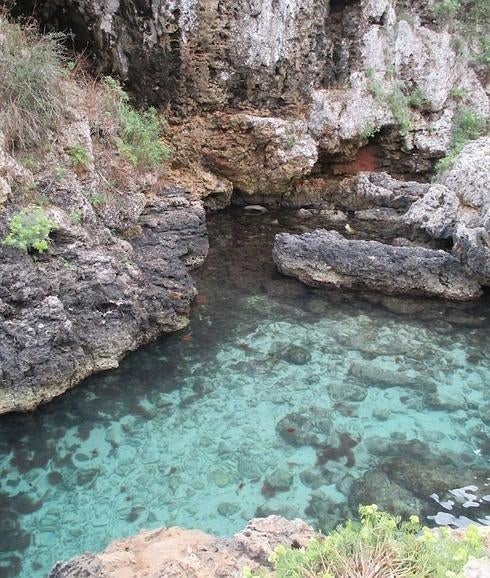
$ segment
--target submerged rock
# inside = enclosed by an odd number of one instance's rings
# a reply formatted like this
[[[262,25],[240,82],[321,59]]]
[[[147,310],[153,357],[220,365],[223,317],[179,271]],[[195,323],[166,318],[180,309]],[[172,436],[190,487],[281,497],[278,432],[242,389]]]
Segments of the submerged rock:
[[[435,296],[456,300],[471,300],[481,295],[481,290],[477,281],[466,274],[458,259],[448,253],[419,247],[395,247],[372,241],[347,240],[335,231],[318,230],[302,235],[280,234],[276,236],[273,253],[274,261],[281,272],[314,287],[343,287],[351,289],[369,289],[391,294],[403,294],[419,296]]]
[[[352,484],[349,496],[349,505],[353,513],[357,513],[359,505],[376,504],[383,510],[402,516],[406,518],[415,514],[421,514],[423,507],[422,502],[414,495],[406,489],[391,480],[387,474],[380,468],[367,471],[362,478],[355,480]]]
[[[390,458],[382,463],[382,468],[391,479],[401,485],[418,497],[427,500],[433,493],[442,494],[459,487],[472,484],[475,479],[475,475],[472,471],[467,469],[463,470],[456,467],[439,463],[436,459],[432,460],[426,455],[421,454],[411,457],[401,455]]]
[[[296,365],[304,365],[308,363],[311,359],[311,353],[301,346],[292,345],[284,349],[281,353],[281,357],[289,363]]]
[[[329,410],[314,406],[299,411],[288,414],[277,423],[276,430],[283,439],[292,445],[299,446],[309,445],[314,447],[318,447],[324,445],[329,445],[338,438],[334,430],[334,424]]]
[[[363,361],[353,361],[349,369],[349,373],[365,384],[384,389],[395,387],[411,388],[415,388],[427,390],[432,390],[435,386],[424,381],[422,381],[422,377],[406,371],[395,368],[394,369],[383,367],[375,362]]]
[[[285,492],[289,490],[292,484],[293,480],[292,474],[286,470],[282,468],[278,468],[267,477],[265,484],[274,492]]]

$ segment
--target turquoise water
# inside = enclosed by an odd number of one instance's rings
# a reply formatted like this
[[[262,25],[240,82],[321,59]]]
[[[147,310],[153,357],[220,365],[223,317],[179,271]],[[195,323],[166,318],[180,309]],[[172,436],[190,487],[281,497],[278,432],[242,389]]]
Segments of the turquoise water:
[[[93,378],[31,415],[5,416],[0,419],[0,577],[44,578],[54,562],[89,550],[102,550],[111,540],[162,525],[178,525],[226,535],[241,529],[252,516],[274,513],[300,517],[326,530],[348,517],[360,502],[375,502],[401,513],[419,513],[427,523],[489,523],[490,382],[490,309],[488,301],[457,306],[436,301],[396,299],[381,296],[314,291],[277,274],[269,258],[273,233],[282,229],[300,230],[303,225],[283,215],[245,216],[234,210],[210,219],[211,255],[195,279],[200,292],[189,329],[165,338],[128,357],[119,369]]]

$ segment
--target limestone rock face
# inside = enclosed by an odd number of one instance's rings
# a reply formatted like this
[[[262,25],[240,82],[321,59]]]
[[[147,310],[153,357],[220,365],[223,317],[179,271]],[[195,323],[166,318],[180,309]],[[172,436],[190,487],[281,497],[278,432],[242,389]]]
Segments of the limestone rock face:
[[[164,332],[174,331],[185,326],[195,290],[188,270],[202,263],[207,253],[207,242],[204,211],[200,203],[179,190],[166,190],[146,204],[137,222],[141,232],[130,241],[119,238],[98,220],[84,226],[72,223],[65,209],[56,206],[46,210],[58,227],[50,251],[35,261],[27,254],[0,244],[1,273],[0,278],[0,412],[29,410],[63,392],[94,372],[115,367],[124,355]],[[1,234],[5,227],[0,223]]]
[[[438,184],[432,185],[421,199],[414,203],[404,217],[405,222],[417,229],[424,231],[436,239],[452,238],[454,242],[453,253],[460,258],[467,270],[478,278],[481,284],[490,285],[490,137],[483,137],[467,144],[456,158],[451,168],[442,173],[438,179]]]
[[[271,516],[267,518],[251,520],[243,531],[235,535],[232,539],[216,538],[197,531],[172,528],[140,533],[135,537],[115,542],[104,552],[98,555],[84,554],[65,563],[58,563],[49,574],[49,578],[78,578],[82,576],[97,576],[97,578],[119,578],[123,576],[130,578],[180,578],[184,576],[195,578],[242,578],[245,566],[255,570],[272,570],[268,558],[278,545],[304,547],[315,535],[313,529],[300,520],[287,520],[278,516]]]
[[[462,106],[487,116],[490,111],[489,99],[479,79],[464,55],[455,51],[453,35],[425,2],[399,4],[394,0],[331,2],[314,0],[156,0],[150,3],[133,0],[55,0],[35,4],[39,16],[50,26],[65,30],[71,27],[83,49],[89,43],[102,70],[117,73],[144,102],[159,106],[170,105],[173,120],[182,130],[175,131],[172,145],[218,176],[224,176],[246,194],[288,192],[292,184],[311,173],[329,172],[331,163],[350,164],[365,145],[375,143],[379,168],[403,176],[430,176],[434,162],[448,151],[454,119]],[[202,122],[208,135],[216,132],[216,113],[231,114],[230,122],[221,123],[222,147],[211,138],[208,149],[201,157],[197,143],[186,138]],[[258,163],[258,175],[242,170],[248,162]],[[300,123],[298,139],[290,135],[290,123]],[[32,0],[18,2],[30,13]],[[454,97],[454,90],[465,95],[461,101]],[[401,127],[400,111],[409,120]],[[264,139],[272,144],[264,150]],[[234,131],[241,135],[235,143]]]
[[[224,105],[246,102],[259,106],[276,106],[284,101],[292,102],[306,96],[311,86],[321,82],[327,45],[325,26],[329,4],[321,0],[226,0],[157,0],[150,3],[133,0],[79,0],[55,0],[42,8],[42,13],[60,28],[70,25],[78,32],[81,43],[89,39],[98,54],[98,61],[114,69],[134,86],[146,100],[159,105],[169,101],[181,103],[186,109],[217,109]]]
[[[390,294],[429,295],[462,301],[474,298],[481,294],[480,287],[475,280],[467,276],[458,259],[443,251],[437,251],[420,247],[396,247],[372,241],[347,240],[335,231],[318,230],[304,235],[281,234],[276,236],[273,254],[274,261],[282,273],[292,276],[309,285],[317,287],[344,287],[354,289],[372,289]]]
[[[293,120],[288,121],[273,117],[264,117],[239,113],[234,115],[216,116],[212,125],[201,133],[202,143],[202,153],[204,164],[214,172],[223,176],[233,183],[234,188],[242,193],[251,195],[258,193],[279,194],[291,189],[294,182],[310,173],[318,158],[317,147],[314,140],[308,133],[305,123]]]
[[[455,226],[459,205],[458,199],[454,192],[442,185],[432,185],[428,190],[424,197],[413,204],[405,216],[405,220],[407,224],[412,225],[426,232],[432,237],[438,239],[442,239],[451,238],[455,231]]]

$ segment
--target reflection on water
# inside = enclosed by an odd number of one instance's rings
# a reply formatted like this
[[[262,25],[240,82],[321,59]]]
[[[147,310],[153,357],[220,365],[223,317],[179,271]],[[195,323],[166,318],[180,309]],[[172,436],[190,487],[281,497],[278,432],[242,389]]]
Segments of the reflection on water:
[[[129,357],[119,369],[91,379],[58,400],[29,415],[3,417],[0,421],[0,577],[42,578],[55,561],[89,550],[101,550],[112,540],[147,528],[174,524],[222,534],[235,533],[251,516],[275,513],[303,518],[326,530],[355,512],[359,503],[373,503],[402,514],[418,513],[429,523],[464,525],[471,521],[489,523],[490,396],[489,303],[457,305],[431,301],[311,290],[276,274],[269,257],[273,233],[282,229],[276,219],[295,231],[296,223],[282,215],[248,216],[227,214],[212,217],[210,227],[212,249],[208,262],[195,279],[200,290],[189,329],[158,342]]]

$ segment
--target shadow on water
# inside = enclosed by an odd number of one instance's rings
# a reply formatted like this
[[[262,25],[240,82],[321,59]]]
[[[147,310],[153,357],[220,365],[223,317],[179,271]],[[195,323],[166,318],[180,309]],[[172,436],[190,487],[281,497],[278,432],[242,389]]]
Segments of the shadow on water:
[[[0,577],[44,577],[54,562],[89,550],[101,550],[112,540],[147,528],[174,524],[227,535],[239,530],[250,517],[273,513],[301,517],[326,530],[355,513],[360,503],[374,503],[403,515],[418,513],[430,524],[489,523],[490,398],[489,301],[458,305],[444,302],[310,289],[277,273],[270,258],[273,236],[281,230],[304,231],[305,223],[286,212],[252,216],[233,209],[209,218],[211,245],[209,261],[194,275],[199,292],[188,329],[164,338],[129,356],[116,370],[94,377],[32,414],[3,416],[0,421]]]

